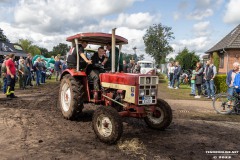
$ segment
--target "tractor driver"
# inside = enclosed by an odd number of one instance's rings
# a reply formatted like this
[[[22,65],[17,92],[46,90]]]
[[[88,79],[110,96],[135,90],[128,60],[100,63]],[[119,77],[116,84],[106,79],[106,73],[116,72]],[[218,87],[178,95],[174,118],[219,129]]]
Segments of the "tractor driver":
[[[91,57],[92,63],[93,64],[89,66],[89,67],[91,71],[90,72],[90,76],[93,80],[94,88],[95,91],[99,91],[100,90],[100,86],[99,75],[100,73],[104,73],[105,72],[103,67],[106,63],[108,59],[105,54],[105,51],[103,47],[99,47],[97,53],[93,53],[95,54]]]
[[[81,69],[85,69],[87,65],[87,64],[91,64],[92,62],[92,61],[87,59],[86,55],[84,53],[84,48],[86,48],[88,44],[86,41],[82,41],[82,44],[78,44],[78,52],[80,56],[79,61],[79,68]],[[68,68],[76,68],[77,64],[77,54],[76,47],[72,47],[74,48],[71,48],[68,54],[67,60],[67,64]]]

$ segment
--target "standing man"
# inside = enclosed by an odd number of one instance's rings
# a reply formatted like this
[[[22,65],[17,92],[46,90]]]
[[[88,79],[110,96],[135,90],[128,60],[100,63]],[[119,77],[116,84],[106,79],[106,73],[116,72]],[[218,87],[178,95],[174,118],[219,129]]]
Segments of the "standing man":
[[[206,64],[206,67],[204,73],[205,73],[204,75],[204,79],[206,80],[205,82],[207,90],[208,97],[207,97],[208,99],[213,98],[214,98],[215,94],[214,85],[214,79],[217,73],[216,68],[213,64],[211,60],[208,60]]]
[[[32,81],[31,83],[32,79],[32,73],[31,72],[33,68],[32,58],[31,53],[28,53],[28,55],[25,62],[28,70],[27,80],[26,81],[26,85],[28,85],[33,86]]]
[[[173,77],[172,83],[170,88],[174,88],[175,82],[177,79],[177,85],[175,89],[179,89],[179,82],[180,84],[179,80],[182,68],[180,67],[182,66],[180,66],[178,61],[175,62],[175,67]]]
[[[60,80],[59,79],[60,74],[61,76],[62,68],[62,64],[58,56],[56,56],[55,59],[55,63],[54,67],[56,76],[56,81]]]
[[[11,53],[10,55],[9,53],[9,58],[6,62],[7,76],[7,87],[6,96],[9,98],[17,98],[17,96],[15,96],[14,91],[15,83],[16,73],[16,69],[14,61],[15,55]]]

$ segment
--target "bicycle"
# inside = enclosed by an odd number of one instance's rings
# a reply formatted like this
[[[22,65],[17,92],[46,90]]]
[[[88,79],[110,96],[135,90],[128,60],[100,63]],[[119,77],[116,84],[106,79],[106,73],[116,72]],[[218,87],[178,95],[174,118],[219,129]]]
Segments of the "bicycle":
[[[240,114],[240,93],[236,93],[236,91],[232,96],[226,93],[221,93],[216,95],[213,101],[213,107],[216,112],[220,114],[224,114],[225,115],[230,114],[234,112],[237,114]]]

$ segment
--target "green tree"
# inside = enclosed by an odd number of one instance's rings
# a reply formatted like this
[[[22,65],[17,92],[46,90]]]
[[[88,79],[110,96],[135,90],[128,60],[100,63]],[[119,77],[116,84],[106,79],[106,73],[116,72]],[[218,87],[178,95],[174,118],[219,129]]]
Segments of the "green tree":
[[[196,67],[196,63],[200,61],[198,60],[200,60],[198,55],[196,55],[194,51],[192,51],[190,52],[186,47],[180,52],[179,52],[175,59],[177,62],[178,60],[180,64],[184,70],[191,69],[191,70],[195,68]]]
[[[122,53],[123,57],[123,60],[126,60],[127,63],[130,63],[130,60],[134,59],[136,63],[138,60],[137,55],[136,54],[132,54]]]
[[[3,32],[3,31],[0,27],[0,40],[4,42],[9,42],[7,43],[11,42],[9,40]]]
[[[171,32],[171,27],[164,26],[160,23],[161,24],[155,24],[147,29],[146,33],[143,37],[143,38],[145,45],[146,48],[145,49],[146,53],[150,55],[155,59],[156,63],[156,64],[160,64],[163,58],[164,59],[165,59],[167,55],[173,51],[173,48],[169,45],[169,41],[173,39],[174,39],[173,32]]]
[[[170,62],[174,62],[175,61],[174,58],[171,57],[168,61]]]
[[[33,56],[41,54],[41,51],[37,45],[33,45],[32,42],[32,41],[25,39],[19,39],[19,42],[18,42],[22,47],[25,52],[33,54],[31,55]]]
[[[42,47],[39,47],[40,52],[41,50],[41,55],[43,55],[45,57],[50,58],[52,56],[50,55],[49,54],[49,53],[47,49]]]
[[[216,67],[217,72],[218,72],[220,63],[220,58],[217,52],[213,52],[213,63]]]
[[[58,55],[59,53],[61,56],[65,56],[68,51],[70,50],[70,46],[69,46],[66,44],[60,43],[56,46],[54,46],[52,51],[54,56]]]

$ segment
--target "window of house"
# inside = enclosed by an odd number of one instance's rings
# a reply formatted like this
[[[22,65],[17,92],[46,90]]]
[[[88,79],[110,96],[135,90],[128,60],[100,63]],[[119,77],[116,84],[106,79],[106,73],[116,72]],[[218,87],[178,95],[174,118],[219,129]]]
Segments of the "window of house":
[[[219,68],[224,68],[224,54],[220,54],[219,57],[220,57],[220,61]]]

